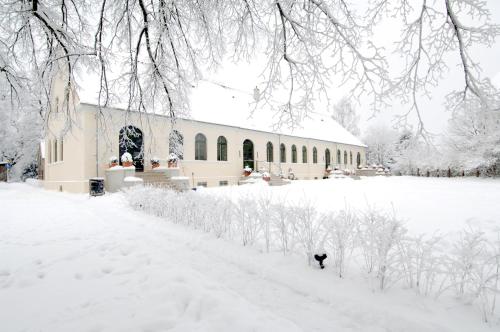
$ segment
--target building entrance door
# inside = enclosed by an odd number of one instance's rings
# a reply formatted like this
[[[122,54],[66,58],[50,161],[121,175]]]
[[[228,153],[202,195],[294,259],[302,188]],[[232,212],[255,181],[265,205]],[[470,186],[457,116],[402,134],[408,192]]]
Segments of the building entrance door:
[[[255,170],[254,151],[254,146],[252,141],[247,139],[243,142],[243,165],[244,169],[247,166]]]
[[[126,152],[130,153],[133,159],[133,163],[137,171],[142,172],[144,169],[144,151],[143,136],[142,132],[139,128],[132,126],[123,127],[120,131],[119,142],[120,165],[122,164],[121,160],[121,156]]]

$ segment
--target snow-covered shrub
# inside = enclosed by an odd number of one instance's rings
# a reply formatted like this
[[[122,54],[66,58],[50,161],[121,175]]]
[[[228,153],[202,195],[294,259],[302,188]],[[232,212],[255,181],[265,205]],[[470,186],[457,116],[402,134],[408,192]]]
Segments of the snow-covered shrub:
[[[313,257],[316,252],[323,251],[324,244],[327,234],[323,226],[323,218],[318,213],[316,208],[313,203],[307,200],[304,200],[295,207],[291,207],[289,217],[292,221],[293,229],[293,236],[296,242],[302,247],[303,251],[307,258],[307,262],[311,266],[313,262]]]
[[[398,254],[398,246],[407,229],[403,226],[402,222],[395,217],[394,213],[389,214],[378,210],[372,207],[368,207],[368,209],[362,213],[361,219],[358,228],[358,238],[364,258],[366,270],[370,273],[376,268],[379,285],[379,289],[383,290],[387,288],[390,282],[394,282],[400,277],[401,273]]]
[[[133,160],[132,155],[130,153],[126,152],[121,156],[121,162],[123,163],[128,162],[132,162]]]
[[[231,232],[232,221],[234,208],[233,204],[230,199],[224,198],[216,198],[213,203],[212,210],[213,212],[211,222],[211,229],[215,236],[218,238],[225,236],[231,238],[232,233]]]
[[[497,238],[493,240],[488,238],[483,230],[470,225],[460,232],[459,239],[454,243],[451,258],[451,264],[449,265],[452,277],[452,282],[450,286],[454,288],[457,295],[468,303],[472,303],[476,302],[481,310],[483,316],[483,320],[488,323],[495,314],[496,310],[496,298],[500,291],[500,234],[497,229]]]
[[[324,221],[328,231],[328,236],[326,240],[327,246],[332,249],[334,265],[337,269],[337,274],[341,279],[343,276],[347,257],[354,249],[354,236],[359,220],[354,210],[346,206],[345,209],[338,212],[331,212],[324,215]]]
[[[436,290],[435,287],[441,285],[446,281],[447,275],[444,273],[443,264],[446,260],[446,255],[442,243],[442,237],[438,235],[427,236],[425,233],[417,236],[405,236],[398,244],[399,249],[400,261],[404,281],[407,287],[412,288],[419,294],[429,295]]]
[[[257,198],[257,207],[259,223],[261,224],[262,228],[263,235],[265,243],[266,252],[270,252],[271,240],[272,242],[271,235],[271,229],[272,207],[273,209],[272,202],[272,196],[267,192]]]
[[[477,265],[486,251],[486,244],[487,244],[484,232],[470,225],[469,227],[461,231],[459,238],[455,244],[454,242],[451,260],[452,258],[452,271],[454,271],[453,279],[455,288],[458,296],[463,297],[470,297],[473,289],[474,289],[474,274],[476,271]]]
[[[440,235],[429,235],[409,236],[400,220],[396,218],[394,213],[369,207],[361,211],[347,207],[340,211],[330,211],[320,214],[312,202],[306,200],[290,205],[285,199],[274,201],[269,194],[251,195],[247,194],[237,198],[210,195],[203,192],[179,192],[151,187],[135,187],[129,189],[130,194],[125,196],[134,208],[162,218],[210,233],[219,238],[237,239],[244,245],[263,245],[266,251],[279,250],[285,254],[297,250],[306,255],[308,264],[313,265],[314,254],[324,250],[328,252],[338,275],[343,278],[346,273],[345,267],[360,261],[380,290],[385,290],[390,286],[396,284],[414,289],[419,294],[438,297],[443,294],[456,295],[467,303],[473,303],[479,307],[485,321],[489,321],[498,314],[496,298],[500,291],[500,232],[495,240],[479,229],[471,227],[465,229],[450,247]]]
[[[257,206],[254,198],[249,195],[245,195],[247,196],[240,197],[235,204],[235,209],[234,213],[235,221],[235,225],[238,229],[239,235],[244,246],[249,245],[253,245],[262,229],[260,222],[259,222]]]
[[[279,243],[278,245],[281,251],[286,255],[290,249],[293,227],[292,222],[293,218],[290,216],[290,212],[286,205],[284,200],[281,200],[273,204],[272,209],[272,213],[271,217],[273,229],[275,234],[276,234],[276,238]]]

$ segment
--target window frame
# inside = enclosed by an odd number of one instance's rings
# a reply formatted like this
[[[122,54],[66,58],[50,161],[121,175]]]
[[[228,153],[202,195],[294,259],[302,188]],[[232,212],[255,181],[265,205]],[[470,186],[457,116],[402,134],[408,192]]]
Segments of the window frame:
[[[280,146],[280,163],[286,163],[286,147],[284,143],[281,143]]]
[[[273,143],[269,141],[268,141],[266,145],[266,158],[267,162],[271,163],[274,162],[274,150]]]
[[[327,149],[326,147],[324,155],[325,157],[325,166],[327,169],[330,165],[331,167],[331,153],[328,147]],[[328,159],[327,157],[328,155]]]
[[[228,161],[228,145],[227,140],[224,135],[223,137],[222,135],[217,138],[217,160],[220,161]]]
[[[195,137],[195,160],[206,161],[207,159],[207,139],[205,135],[201,133],[197,133]]]

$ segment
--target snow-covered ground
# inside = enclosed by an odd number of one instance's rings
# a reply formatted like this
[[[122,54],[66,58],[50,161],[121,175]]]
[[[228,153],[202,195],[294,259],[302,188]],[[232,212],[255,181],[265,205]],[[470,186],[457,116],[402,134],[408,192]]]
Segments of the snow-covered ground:
[[[237,186],[221,187],[204,189],[218,195],[224,195],[235,199],[246,194],[256,195],[269,194],[275,199],[285,198],[292,205],[300,201],[308,200],[314,203],[318,210],[340,210],[344,208],[346,203],[350,206],[366,210],[367,204],[388,210],[394,209],[398,217],[403,219],[406,223],[406,227],[411,231],[429,233],[436,231],[446,233],[462,229],[468,221],[488,227],[496,225],[500,227],[500,180],[496,179],[472,178],[451,178],[395,177],[363,177],[360,181],[349,178],[310,181],[306,180],[293,181],[290,185],[278,187],[258,186]]]
[[[264,254],[253,248],[245,247],[130,209],[121,193],[96,198],[80,195],[50,192],[24,184],[0,184],[0,204],[3,208],[0,223],[0,331],[299,331],[496,331],[499,325],[482,323],[479,310],[448,297],[435,300],[396,288],[385,293],[373,292],[367,283],[355,278],[337,279],[330,270],[310,269],[301,257]],[[286,194],[290,200],[304,198],[316,200],[319,207],[342,208],[344,197],[351,204],[363,204],[365,195],[369,202],[386,205],[393,201],[401,217],[409,219],[409,227],[418,230],[440,229],[451,230],[458,228],[469,218],[499,223],[500,181],[478,179],[442,179],[376,178],[360,180],[316,181],[298,181],[287,187],[271,188],[273,195]],[[246,191],[267,190],[260,186],[206,189],[215,194],[242,194]]]

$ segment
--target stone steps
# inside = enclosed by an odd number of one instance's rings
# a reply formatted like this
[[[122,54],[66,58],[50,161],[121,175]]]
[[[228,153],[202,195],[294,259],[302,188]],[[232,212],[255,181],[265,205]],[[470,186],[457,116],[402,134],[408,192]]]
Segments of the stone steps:
[[[290,182],[289,180],[285,180],[278,176],[273,174],[270,175],[270,181],[267,183],[271,186],[280,186],[290,184]]]
[[[171,180],[164,175],[166,174],[159,172],[149,171],[145,171],[143,172],[136,172],[135,176],[142,179],[144,182],[144,184],[148,184],[158,186],[167,186],[171,184]]]
[[[135,176],[142,179],[144,184],[149,186],[172,189],[174,190],[181,191],[190,190],[188,179],[179,179],[179,169],[158,169],[156,170],[150,170],[142,172],[136,172]],[[173,179],[170,177],[176,177]]]

